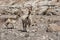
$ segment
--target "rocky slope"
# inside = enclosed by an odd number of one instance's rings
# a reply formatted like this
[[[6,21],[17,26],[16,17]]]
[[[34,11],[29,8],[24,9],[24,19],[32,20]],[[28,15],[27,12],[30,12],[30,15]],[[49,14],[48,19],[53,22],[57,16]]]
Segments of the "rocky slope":
[[[60,40],[60,0],[0,0],[0,40]],[[27,15],[29,11],[30,9],[30,13],[31,12],[29,17],[31,21],[31,23],[30,27],[27,27],[27,32],[22,32],[21,30],[23,29],[22,18],[25,18]]]

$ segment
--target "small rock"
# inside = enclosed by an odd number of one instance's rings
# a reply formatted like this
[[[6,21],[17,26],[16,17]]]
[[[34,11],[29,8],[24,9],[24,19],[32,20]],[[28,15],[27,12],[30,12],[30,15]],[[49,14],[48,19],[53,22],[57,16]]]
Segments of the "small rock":
[[[54,23],[50,24],[49,25],[48,30],[53,32],[54,31],[60,31],[60,26],[59,26],[56,24],[52,24]]]

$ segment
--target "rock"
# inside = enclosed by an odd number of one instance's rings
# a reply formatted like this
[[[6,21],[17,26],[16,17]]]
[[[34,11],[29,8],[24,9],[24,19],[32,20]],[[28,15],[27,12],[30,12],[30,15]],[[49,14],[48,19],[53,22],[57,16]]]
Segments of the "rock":
[[[52,24],[54,23],[50,24],[49,23],[48,30],[49,31],[56,32],[60,31],[60,26],[59,26],[56,24]]]
[[[13,24],[8,24],[7,27],[7,29],[14,29],[14,28]]]
[[[0,18],[1,19],[13,18],[17,18],[17,16],[15,15],[1,15]]]

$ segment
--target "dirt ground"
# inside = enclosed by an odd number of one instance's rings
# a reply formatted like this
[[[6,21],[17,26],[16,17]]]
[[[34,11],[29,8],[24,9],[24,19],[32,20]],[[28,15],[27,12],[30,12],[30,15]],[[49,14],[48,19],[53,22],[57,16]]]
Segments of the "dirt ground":
[[[0,0],[0,40],[60,40],[60,1],[58,0]],[[23,32],[22,29],[23,31],[23,25],[24,27],[23,23],[25,23],[26,24],[26,28],[27,32]],[[31,15],[28,14],[29,12],[30,14]],[[30,26],[29,24],[30,22]],[[22,21],[23,19],[23,22]]]

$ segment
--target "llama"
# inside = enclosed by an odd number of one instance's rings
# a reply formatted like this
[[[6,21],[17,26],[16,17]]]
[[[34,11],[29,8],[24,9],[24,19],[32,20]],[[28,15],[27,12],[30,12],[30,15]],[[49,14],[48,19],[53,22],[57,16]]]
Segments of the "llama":
[[[21,17],[23,26],[23,32],[27,32],[27,29],[25,28],[30,27],[31,23],[30,15],[31,17],[30,13],[31,15],[31,8],[28,12],[28,13],[25,14]]]

